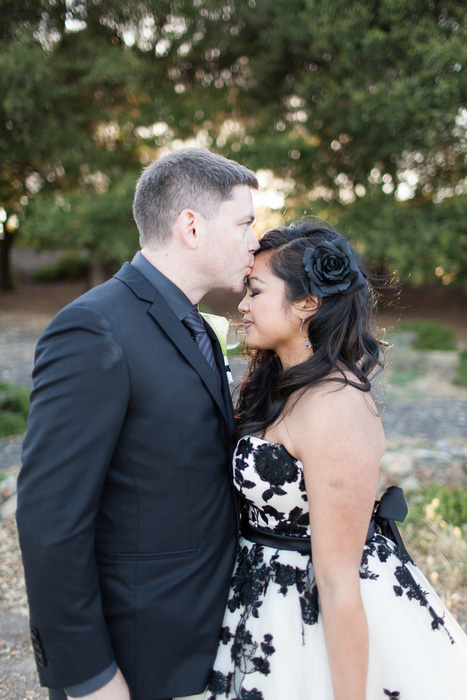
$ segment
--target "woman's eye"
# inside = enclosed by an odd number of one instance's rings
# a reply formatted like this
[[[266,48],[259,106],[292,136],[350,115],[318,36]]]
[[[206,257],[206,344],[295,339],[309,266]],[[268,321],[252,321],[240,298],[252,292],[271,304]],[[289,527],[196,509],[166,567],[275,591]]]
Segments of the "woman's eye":
[[[259,294],[260,293],[259,290],[251,290],[249,294],[250,297],[253,297]]]

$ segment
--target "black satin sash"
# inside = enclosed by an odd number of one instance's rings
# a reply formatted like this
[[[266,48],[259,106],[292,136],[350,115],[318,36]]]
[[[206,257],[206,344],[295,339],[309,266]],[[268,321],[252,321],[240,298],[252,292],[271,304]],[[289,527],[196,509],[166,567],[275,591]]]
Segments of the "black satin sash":
[[[395,522],[403,522],[408,512],[406,501],[402,489],[392,485],[383,494],[380,500],[375,502],[373,513],[366,539],[367,544],[378,532],[393,542],[411,559],[406,550]],[[251,542],[276,549],[283,549],[297,551],[311,556],[311,547],[310,538],[262,530],[253,525],[244,517],[241,526],[241,535]]]

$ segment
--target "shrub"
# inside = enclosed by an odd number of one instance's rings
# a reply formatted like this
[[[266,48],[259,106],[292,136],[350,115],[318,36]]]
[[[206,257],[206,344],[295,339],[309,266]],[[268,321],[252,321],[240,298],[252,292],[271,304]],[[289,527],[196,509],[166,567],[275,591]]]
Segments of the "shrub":
[[[404,322],[397,327],[397,331],[409,332],[411,331],[417,335],[413,347],[419,350],[441,350],[446,351],[455,349],[456,345],[456,337],[453,331],[444,327],[438,321],[424,320],[421,319]]]
[[[74,253],[70,253],[65,255],[54,264],[40,268],[33,274],[32,279],[35,282],[52,282],[62,280],[77,280],[86,278],[89,271],[89,262],[86,258],[79,254]]]
[[[453,378],[453,383],[460,386],[467,386],[467,348],[459,351],[459,362],[454,379]]]
[[[6,437],[12,435],[19,435],[25,432],[26,426],[26,421],[29,410],[29,395],[26,389],[8,384],[8,383],[0,381],[0,438]]]
[[[422,489],[413,493],[408,498],[409,504],[409,512],[405,522],[419,526],[425,518],[427,513],[427,507],[431,506],[439,517],[446,523],[451,525],[460,527],[467,524],[467,491],[464,489],[457,489],[448,487],[448,486],[432,482]]]

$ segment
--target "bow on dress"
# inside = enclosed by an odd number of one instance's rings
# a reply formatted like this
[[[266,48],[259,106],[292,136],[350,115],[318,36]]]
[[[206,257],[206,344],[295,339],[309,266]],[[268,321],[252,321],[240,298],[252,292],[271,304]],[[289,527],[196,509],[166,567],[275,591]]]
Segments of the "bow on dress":
[[[367,537],[367,542],[371,539],[378,530],[383,535],[395,543],[406,555],[411,562],[412,560],[405,547],[395,521],[403,522],[407,516],[408,510],[403,491],[400,487],[394,486],[390,486],[383,494],[380,500],[375,502],[374,510]]]

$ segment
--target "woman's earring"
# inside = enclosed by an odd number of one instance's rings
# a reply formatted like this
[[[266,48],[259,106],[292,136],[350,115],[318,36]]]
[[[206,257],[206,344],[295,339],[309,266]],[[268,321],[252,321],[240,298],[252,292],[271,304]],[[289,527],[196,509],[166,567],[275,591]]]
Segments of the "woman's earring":
[[[311,349],[312,347],[312,345],[310,341],[308,336],[304,336],[302,332],[304,324],[306,320],[304,317],[301,322],[300,329],[300,334],[305,340],[305,345],[307,349]]]

